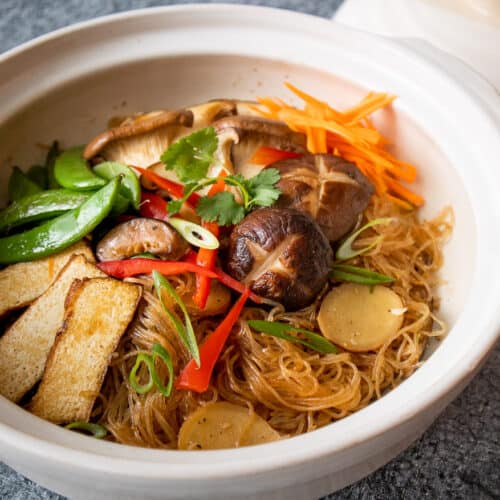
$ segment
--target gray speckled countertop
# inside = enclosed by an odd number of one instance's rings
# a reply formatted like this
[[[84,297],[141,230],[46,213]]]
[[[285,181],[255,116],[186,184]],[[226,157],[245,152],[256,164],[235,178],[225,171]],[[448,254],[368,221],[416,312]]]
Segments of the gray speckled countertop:
[[[479,374],[466,389],[443,413],[422,438],[390,463],[365,479],[328,497],[332,500],[357,499],[489,499],[500,498],[500,346],[496,347]],[[129,9],[177,3],[191,3],[186,1],[130,0],[0,0],[0,53],[23,42],[42,34],[76,22]],[[0,462],[0,499],[63,499],[58,495],[45,490]],[[266,5],[290,9],[330,18],[343,0],[252,0],[244,3]]]

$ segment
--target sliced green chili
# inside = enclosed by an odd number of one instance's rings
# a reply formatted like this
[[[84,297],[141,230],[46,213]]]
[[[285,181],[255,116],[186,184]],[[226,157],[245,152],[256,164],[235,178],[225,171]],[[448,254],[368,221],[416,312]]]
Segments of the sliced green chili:
[[[129,381],[133,389],[140,394],[144,394],[150,391],[155,386],[162,395],[167,397],[171,394],[173,387],[174,375],[173,364],[170,355],[159,343],[155,343],[153,346],[151,355],[143,353],[138,354],[136,361],[129,375]],[[167,368],[169,376],[168,384],[164,386],[155,368],[155,358],[160,358]],[[148,369],[149,375],[149,381],[145,384],[140,384],[137,380],[137,371],[142,363],[145,363]]]
[[[354,266],[339,264],[334,264],[332,271],[330,273],[330,277],[339,280],[351,282],[366,285],[374,285],[391,283],[395,280],[392,277],[375,272],[368,269]]]
[[[37,192],[36,193],[13,202],[7,207],[0,211],[0,232],[7,231],[15,227],[28,223],[52,218],[78,207],[87,200],[92,195],[88,193],[80,193],[68,190],[60,189]]]
[[[85,202],[81,206],[27,231],[0,239],[0,264],[7,264],[24,261],[28,261],[47,256],[66,248],[81,239],[92,231],[109,213],[114,203],[119,190],[120,178],[115,178],[94,194]]]
[[[153,270],[152,275],[155,289],[158,297],[164,310],[171,319],[181,339],[186,346],[198,366],[200,366],[200,358],[199,349],[190,318],[185,305],[180,297],[167,279],[162,274],[155,270]],[[173,298],[183,313],[185,324],[180,321],[178,317],[165,306],[162,295],[162,290],[165,289]]]
[[[336,260],[347,260],[367,252],[373,248],[383,239],[382,235],[378,236],[371,244],[366,247],[356,250],[351,247],[356,238],[364,231],[369,228],[377,225],[390,223],[394,219],[386,217],[387,218],[377,218],[367,223],[347,237],[338,248],[336,252]]]
[[[46,190],[48,187],[48,173],[46,167],[41,165],[34,165],[27,171],[27,176],[41,188]]]
[[[138,178],[134,171],[127,166],[117,162],[103,162],[94,167],[94,172],[99,176],[107,180],[110,180],[118,175],[122,175],[121,195],[128,199],[136,210],[139,210],[141,201],[141,190]]]
[[[18,167],[13,167],[8,183],[8,196],[10,201],[15,201],[42,191],[42,188],[32,180]]]
[[[248,320],[249,326],[255,330],[265,334],[286,340],[295,343],[303,345],[311,349],[324,354],[335,353],[339,352],[337,347],[321,335],[302,328],[297,328],[285,323],[262,320]],[[291,332],[300,333],[308,339],[306,340],[288,334],[287,332]]]
[[[104,426],[99,424],[80,421],[76,421],[66,425],[65,428],[70,430],[83,431],[86,433],[90,434],[97,439],[101,439],[105,437],[108,431]]]
[[[75,147],[64,152],[55,160],[54,171],[55,180],[64,188],[80,191],[94,190],[103,187],[106,183],[106,181],[94,173],[89,166],[88,162],[82,157],[83,147]]]

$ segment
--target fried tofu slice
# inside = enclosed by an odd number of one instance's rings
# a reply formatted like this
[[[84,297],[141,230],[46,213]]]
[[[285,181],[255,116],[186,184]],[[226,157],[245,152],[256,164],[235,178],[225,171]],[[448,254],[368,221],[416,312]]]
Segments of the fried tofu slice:
[[[70,247],[62,252],[52,256],[38,260],[10,265],[0,272],[0,317],[11,311],[27,306],[44,293],[56,279],[60,271],[67,263],[73,255],[79,254],[85,256],[90,263],[95,261],[93,253],[88,243],[82,241]]]
[[[74,280],[90,277],[99,277],[106,276],[93,264],[88,262],[84,255],[74,255],[60,273],[53,285],[32,304],[10,327],[0,339],[0,394],[15,402],[19,401],[42,377],[49,354],[57,333],[63,324],[66,297]]]
[[[142,287],[110,278],[94,278],[74,282],[67,297],[64,324],[58,335],[51,351],[41,383],[29,407],[31,412],[54,423],[67,423],[75,421],[88,421],[97,395],[99,392],[109,364],[111,356],[133,318],[142,294]]]

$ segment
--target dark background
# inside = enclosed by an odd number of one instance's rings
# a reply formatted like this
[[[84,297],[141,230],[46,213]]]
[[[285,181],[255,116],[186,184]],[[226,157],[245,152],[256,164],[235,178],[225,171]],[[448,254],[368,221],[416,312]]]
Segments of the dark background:
[[[497,346],[480,373],[457,400],[450,405],[419,441],[391,462],[367,478],[328,497],[332,500],[357,499],[500,499],[500,346]],[[0,0],[0,53],[42,34],[70,24],[100,16],[137,8],[173,4],[194,3],[186,1],[116,0]],[[0,462],[0,499],[38,500],[42,499],[61,500],[60,496],[41,488]],[[343,0],[252,0],[244,3],[289,9],[330,18]]]

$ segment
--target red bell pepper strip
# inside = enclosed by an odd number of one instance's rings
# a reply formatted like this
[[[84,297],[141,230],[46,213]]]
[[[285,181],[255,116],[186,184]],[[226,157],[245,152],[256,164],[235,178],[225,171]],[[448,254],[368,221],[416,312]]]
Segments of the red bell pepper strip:
[[[197,252],[192,249],[188,251],[188,252],[183,258],[182,260],[185,262],[189,262],[195,264],[196,264],[197,258]]]
[[[205,392],[208,388],[214,367],[221,353],[225,343],[233,327],[240,315],[244,305],[250,294],[249,289],[246,289],[224,319],[214,331],[206,337],[199,350],[200,354],[200,367],[197,367],[193,359],[190,360],[180,374],[176,382],[176,388],[179,389],[191,390],[200,393]]]
[[[196,281],[196,287],[193,299],[196,305],[202,310],[204,309],[210,292],[211,284],[211,279],[197,274]],[[202,267],[212,270],[215,266],[217,254],[217,250],[212,249],[200,248],[198,252],[196,263]],[[212,185],[208,193],[208,196],[212,196],[225,190],[225,184],[222,177],[213,185]],[[219,239],[220,233],[219,225],[213,222],[204,222],[202,226],[210,231]]]
[[[184,197],[184,189],[183,185],[169,180],[155,173],[141,167],[133,166],[133,168],[141,173],[142,175],[150,180],[158,186],[166,191],[174,198],[178,199]],[[196,193],[192,193],[186,202],[192,206],[196,206],[201,197]]]
[[[281,150],[274,148],[265,146],[261,146],[254,154],[251,158],[249,162],[260,165],[268,165],[283,159],[298,158],[304,155],[301,153],[297,153]]]
[[[145,192],[141,192],[141,199],[140,212],[141,216],[163,220],[166,220],[168,216],[167,209],[167,203],[165,199],[158,195],[153,193]]]
[[[193,263],[195,253],[194,252],[187,255],[183,261],[164,261],[156,259],[140,258],[110,261],[104,261],[97,264],[100,269],[108,275],[117,278],[121,279],[142,274],[148,274],[155,270],[166,276],[181,274],[187,272],[192,272],[210,278],[218,279],[221,283],[239,293],[243,294],[248,293],[251,300],[260,304],[264,302],[263,298],[251,292],[249,288],[227,274],[219,268],[215,268],[210,270]]]
[[[213,271],[204,268],[190,262],[178,261],[163,261],[155,259],[141,258],[110,261],[104,261],[96,264],[101,270],[110,276],[121,279],[132,276],[151,273],[154,269],[166,276],[177,275],[187,272],[191,272],[204,275],[210,278],[217,278],[217,274]]]

